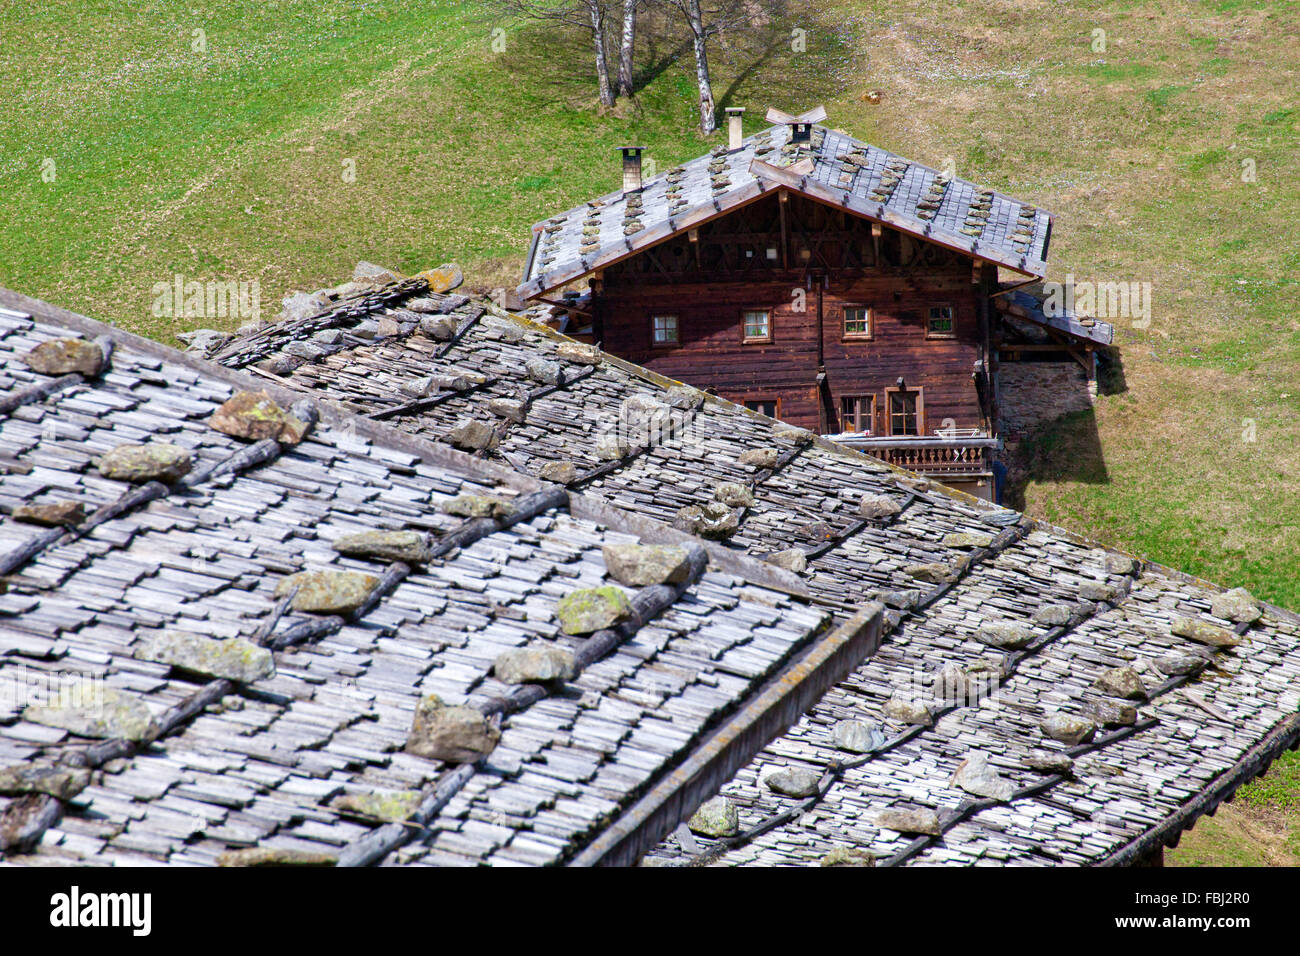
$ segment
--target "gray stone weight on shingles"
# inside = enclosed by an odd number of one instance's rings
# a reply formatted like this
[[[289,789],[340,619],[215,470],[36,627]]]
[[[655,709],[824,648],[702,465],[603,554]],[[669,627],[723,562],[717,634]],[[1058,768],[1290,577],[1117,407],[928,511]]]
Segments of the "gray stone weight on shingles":
[[[989,762],[987,755],[981,752],[973,752],[958,765],[951,778],[950,785],[955,786],[973,795],[1001,801],[1009,800],[1017,789],[1014,784],[1002,778]]]
[[[918,834],[936,836],[942,835],[941,821],[936,811],[929,809],[885,809],[876,814],[874,821],[877,827],[905,834]]]
[[[227,343],[231,337],[229,333],[211,329],[198,329],[193,331],[177,333],[177,338],[187,346],[186,351],[207,355],[217,350]]]
[[[766,555],[763,559],[769,563],[795,573],[801,573],[807,570],[808,564],[807,553],[798,548],[789,548]]]
[[[607,433],[598,438],[594,449],[596,457],[603,461],[617,461],[629,456],[632,452],[632,448],[621,438],[617,434]]]
[[[704,400],[704,393],[694,387],[683,385],[673,385],[664,392],[664,400],[669,406],[681,410],[690,411],[700,406]]]
[[[788,441],[798,446],[802,447],[812,443],[814,436],[812,432],[806,429],[787,425],[780,425],[772,430],[773,437],[779,440]]]
[[[295,573],[281,580],[276,587],[275,595],[281,598],[296,587],[297,591],[292,602],[293,609],[304,612],[328,614],[346,614],[362,606],[379,582],[379,577],[361,572],[336,570],[318,570]]]
[[[1095,581],[1085,581],[1079,587],[1078,593],[1081,600],[1099,602],[1114,602],[1119,598],[1122,592],[1119,588],[1108,583]]]
[[[743,452],[737,459],[739,464],[751,467],[760,470],[773,468],[779,459],[780,451],[775,448],[755,448]]]
[[[488,403],[488,409],[495,415],[517,424],[525,422],[526,412],[525,402],[503,398],[493,398]]]
[[[302,441],[308,429],[307,424],[282,408],[266,391],[246,391],[238,392],[218,408],[207,422],[215,430],[234,437],[252,440],[274,439],[284,445],[296,445]]]
[[[1211,614],[1218,618],[1232,621],[1236,623],[1252,623],[1262,617],[1262,611],[1258,603],[1245,588],[1235,588],[1214,596],[1211,605]]]
[[[189,472],[192,467],[192,458],[189,451],[176,445],[162,442],[151,442],[147,444],[124,444],[118,446],[96,460],[96,467],[104,477],[134,483],[143,483],[156,480],[166,484],[174,483]]]
[[[418,565],[427,563],[433,557],[426,535],[413,531],[362,531],[345,535],[335,540],[332,546],[336,552],[352,557],[402,562]]]
[[[739,517],[733,510],[721,502],[711,501],[701,505],[690,505],[678,511],[674,520],[674,528],[708,539],[721,540],[730,537],[739,530]]]
[[[933,695],[946,703],[964,705],[983,687],[981,680],[973,679],[962,666],[950,661],[942,664],[931,675]]]
[[[1112,552],[1106,555],[1105,566],[1108,573],[1116,575],[1131,575],[1136,571],[1137,565],[1135,560],[1125,555]]]
[[[446,514],[468,518],[477,518],[490,517],[497,518],[509,516],[515,509],[513,502],[508,499],[496,496],[467,493],[462,493],[444,503],[441,510]]]
[[[419,807],[423,799],[423,794],[417,790],[406,790],[370,793],[358,793],[342,794],[336,797],[330,802],[330,806],[342,813],[384,822],[400,822],[410,818]]]
[[[320,290],[315,292],[295,292],[283,298],[279,316],[283,320],[290,322],[296,322],[317,314],[329,308],[333,301],[324,291]]]
[[[881,519],[897,515],[901,510],[901,504],[895,499],[889,496],[872,493],[865,493],[860,499],[858,509],[858,516],[869,519]]]
[[[1230,629],[1194,618],[1186,617],[1176,617],[1171,626],[1171,634],[1181,637],[1212,647],[1221,648],[1235,647],[1243,642],[1243,636]]]
[[[405,750],[412,754],[449,763],[462,763],[476,760],[492,751],[500,740],[500,731],[486,720],[483,714],[471,707],[446,705],[436,694],[421,698],[417,705]]]
[[[781,768],[765,775],[764,782],[769,789],[781,795],[797,798],[805,798],[817,793],[821,774],[815,771],[799,768]]]
[[[1041,773],[1068,776],[1072,774],[1074,766],[1074,760],[1066,754],[1054,751],[1035,751],[1026,756],[1022,763],[1028,769]]]
[[[43,793],[61,800],[70,800],[87,787],[91,779],[91,772],[86,769],[40,764],[24,764],[0,769],[0,794],[14,796],[32,793]]]
[[[98,343],[81,339],[61,338],[43,342],[22,356],[24,363],[32,370],[41,374],[54,376],[79,373],[88,378],[98,376],[103,369],[105,362],[105,353]]]
[[[712,838],[722,838],[732,836],[739,832],[739,816],[735,804],[726,796],[717,796],[702,804],[688,822],[689,830],[699,835]]]
[[[1033,632],[1023,625],[1013,622],[1002,621],[985,623],[979,626],[974,636],[979,641],[989,646],[1005,650],[1017,650],[1026,646],[1033,638]]]
[[[922,592],[918,589],[902,589],[900,590],[887,590],[868,592],[869,599],[877,600],[892,608],[901,609],[911,608],[921,600]]]
[[[572,635],[588,634],[610,627],[628,618],[632,612],[631,604],[625,592],[620,588],[610,585],[576,590],[562,597],[557,605],[556,614],[564,633]]]
[[[1032,616],[1032,621],[1037,624],[1050,627],[1059,627],[1068,624],[1073,614],[1073,605],[1065,604],[1049,604],[1043,605],[1036,609]]]
[[[63,688],[55,699],[46,705],[30,705],[23,711],[24,718],[38,724],[66,730],[78,736],[100,739],[121,738],[132,741],[150,741],[158,734],[158,728],[147,706],[134,695],[112,689],[95,682],[88,681]]]
[[[561,360],[575,364],[587,366],[597,366],[601,364],[602,358],[601,350],[593,345],[577,342],[562,342],[557,346],[556,353]]]
[[[491,450],[495,448],[499,440],[497,433],[493,426],[485,422],[473,419],[466,419],[459,422],[448,434],[448,439],[451,444],[460,449],[470,451]]]
[[[468,296],[458,294],[437,298],[422,296],[408,300],[404,303],[404,307],[412,312],[430,315],[446,314],[454,311],[465,305],[470,301]]]
[[[621,584],[630,587],[643,587],[660,584],[679,584],[686,580],[690,568],[688,551],[684,548],[674,545],[649,545],[627,543],[602,546],[602,555],[609,574]]]
[[[879,726],[873,722],[851,719],[838,721],[832,729],[831,738],[834,746],[841,750],[853,753],[867,753],[877,750],[885,744],[886,738]]]
[[[668,406],[656,398],[642,394],[627,397],[620,405],[620,420],[634,427],[662,426],[669,422],[671,413]]]
[[[1146,700],[1149,694],[1138,672],[1132,666],[1120,666],[1108,669],[1098,676],[1094,684],[1096,688],[1107,694],[1115,697],[1138,700]]]
[[[546,683],[572,680],[576,672],[574,654],[562,648],[549,646],[532,646],[507,650],[498,655],[493,666],[493,674],[497,680],[505,684]]]
[[[311,336],[311,341],[321,345],[338,345],[344,341],[344,330],[336,328],[328,328],[314,332]]]
[[[418,275],[425,279],[428,284],[428,292],[436,294],[450,292],[463,284],[464,278],[461,268],[455,263],[444,263],[433,269],[423,271]]]
[[[570,461],[548,461],[542,465],[538,472],[538,477],[543,480],[564,485],[570,484],[577,478],[578,472],[574,463]]]
[[[248,683],[274,675],[275,669],[271,652],[243,638],[216,638],[178,632],[168,632],[144,640],[135,650],[135,658],[167,664],[187,672],[244,683]]]
[[[1098,727],[1094,721],[1078,716],[1063,713],[1051,714],[1043,720],[1040,726],[1044,735],[1054,740],[1073,746],[1091,739]]]
[[[252,847],[243,849],[224,852],[217,857],[218,867],[255,867],[270,866],[275,867],[298,866],[311,867],[334,866],[337,862],[337,855],[322,851],[313,851],[281,847]]]
[[[75,526],[85,520],[85,510],[82,503],[69,501],[39,504],[25,504],[17,506],[12,513],[14,520],[48,527]]]
[[[875,867],[876,856],[869,851],[854,847],[836,847],[823,856],[820,863],[821,867]]]
[[[1134,705],[1109,701],[1100,701],[1094,700],[1087,702],[1086,706],[1089,714],[1099,723],[1111,727],[1133,726],[1137,721],[1138,711]]]
[[[910,565],[904,568],[904,573],[919,581],[938,585],[947,583],[955,579],[956,575],[952,567],[941,563],[925,563],[921,564]]]
[[[539,358],[529,358],[525,364],[525,370],[528,377],[534,381],[546,385],[556,385],[561,381],[562,371],[559,363]]]
[[[883,710],[885,716],[905,724],[928,726],[933,723],[933,713],[929,704],[906,695],[897,691],[884,705]]]
[[[290,341],[283,346],[282,350],[283,354],[309,362],[314,361],[326,355],[328,351],[322,344],[312,341]]]
[[[442,342],[449,341],[455,334],[457,327],[457,321],[452,317],[444,315],[437,316],[427,316],[419,320],[418,327],[422,333],[433,340]]]
[[[732,508],[751,507],[755,506],[755,499],[753,493],[746,485],[736,482],[723,482],[716,486],[713,493],[714,499]]]
[[[986,532],[956,532],[945,535],[941,542],[942,546],[955,549],[971,549],[988,547],[993,542],[993,535]]]
[[[1209,660],[1201,654],[1179,651],[1173,651],[1153,660],[1154,665],[1160,672],[1170,676],[1184,676],[1198,673],[1209,664]]]

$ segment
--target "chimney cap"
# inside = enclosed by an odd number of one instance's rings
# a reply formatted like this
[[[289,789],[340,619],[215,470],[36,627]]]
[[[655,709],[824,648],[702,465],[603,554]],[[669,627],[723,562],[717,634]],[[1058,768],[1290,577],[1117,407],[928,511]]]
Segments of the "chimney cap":
[[[733,106],[725,107],[725,112],[729,115],[738,115],[743,113],[747,110],[745,107]]]
[[[629,154],[640,153],[644,151],[646,147],[640,146],[620,146],[615,148],[617,148],[626,155]]]
[[[819,106],[794,116],[785,112],[769,106],[766,116],[767,121],[775,124],[794,125],[808,125],[824,121],[827,117],[824,107]]]

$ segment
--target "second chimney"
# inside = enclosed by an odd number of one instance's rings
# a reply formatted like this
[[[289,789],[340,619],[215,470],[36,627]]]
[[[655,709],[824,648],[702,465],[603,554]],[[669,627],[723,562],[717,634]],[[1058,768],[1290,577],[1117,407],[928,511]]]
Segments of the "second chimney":
[[[642,187],[642,157],[643,147],[636,146],[620,147],[622,155],[623,189],[624,195],[640,191]]]
[[[742,117],[745,111],[744,107],[727,107],[726,111],[728,123],[729,151],[735,151],[741,148],[743,139]]]

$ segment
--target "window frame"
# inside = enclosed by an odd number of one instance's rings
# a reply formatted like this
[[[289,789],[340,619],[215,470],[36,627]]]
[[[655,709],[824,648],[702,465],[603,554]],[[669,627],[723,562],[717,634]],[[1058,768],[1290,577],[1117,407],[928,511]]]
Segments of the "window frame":
[[[740,328],[742,344],[767,344],[773,342],[773,326],[774,310],[770,308],[758,307],[741,309],[741,317]],[[748,336],[747,331],[747,314],[760,313],[766,314],[766,336]]]
[[[839,401],[840,429],[842,434],[860,434],[870,436],[875,436],[876,432],[875,416],[877,403],[875,394],[855,394],[851,395],[841,395]],[[866,413],[868,428],[861,430],[850,430],[846,428],[845,411],[845,402],[866,402],[868,406]],[[855,418],[861,419],[863,410],[859,409],[855,411]]]
[[[652,312],[649,317],[650,347],[657,349],[666,349],[677,348],[681,346],[681,314],[676,312]],[[656,320],[662,318],[672,318],[674,322],[674,337],[672,341],[656,341]]]
[[[920,387],[900,389],[895,387],[885,389],[886,401],[885,414],[885,436],[890,437],[908,438],[913,437],[920,438],[926,435],[924,403],[924,388]],[[894,432],[894,415],[892,411],[892,400],[895,395],[916,395],[916,432],[914,435]]]
[[[856,342],[873,340],[876,321],[875,310],[873,306],[862,304],[846,304],[842,306],[841,321],[841,342]],[[862,310],[865,314],[866,332],[849,332],[847,326],[849,321],[848,314],[849,310]]]
[[[781,404],[781,399],[778,395],[777,397],[744,397],[740,400],[740,404],[747,409],[767,416],[776,420],[780,420]],[[769,415],[761,409],[750,407],[756,404],[769,404],[774,406],[773,413]]]
[[[943,302],[931,305],[927,307],[925,323],[925,335],[927,339],[944,340],[949,340],[957,337],[957,308],[950,303]],[[935,318],[931,313],[938,309],[947,309],[950,314],[948,318],[951,323],[951,329],[947,332],[936,332],[932,330],[931,323]]]

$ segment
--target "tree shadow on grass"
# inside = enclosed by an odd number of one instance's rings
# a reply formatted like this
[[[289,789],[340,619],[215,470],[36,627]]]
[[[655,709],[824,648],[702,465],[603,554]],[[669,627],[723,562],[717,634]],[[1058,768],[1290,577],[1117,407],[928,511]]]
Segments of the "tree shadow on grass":
[[[1025,489],[1030,482],[1048,483],[1069,482],[1092,484],[1110,484],[1110,479],[1104,457],[1093,408],[1067,414],[1044,426],[1020,444],[1010,463],[1002,500],[1005,506],[1023,511],[1025,506]]]

